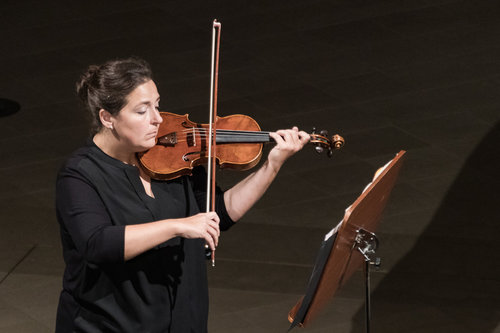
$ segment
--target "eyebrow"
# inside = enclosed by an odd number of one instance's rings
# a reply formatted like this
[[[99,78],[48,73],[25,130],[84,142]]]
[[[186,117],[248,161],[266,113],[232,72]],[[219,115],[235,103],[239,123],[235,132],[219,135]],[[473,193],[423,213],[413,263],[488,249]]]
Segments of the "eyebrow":
[[[143,105],[148,105],[151,103],[148,101],[141,101],[143,102],[139,102],[135,107],[137,107]],[[156,103],[158,103],[160,101],[160,97],[158,97],[155,102]]]

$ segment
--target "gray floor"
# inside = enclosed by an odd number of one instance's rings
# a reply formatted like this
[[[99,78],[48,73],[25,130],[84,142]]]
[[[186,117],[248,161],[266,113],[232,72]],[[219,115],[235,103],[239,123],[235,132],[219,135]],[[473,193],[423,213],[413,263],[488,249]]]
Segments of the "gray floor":
[[[288,312],[304,291],[322,236],[342,218],[344,210],[358,195],[375,170],[402,149],[408,150],[406,164],[378,231],[383,267],[372,275],[373,332],[500,332],[500,257],[498,208],[500,120],[500,22],[498,1],[417,0],[357,1],[185,1],[6,1],[0,3],[0,97],[16,100],[23,106],[18,114],[0,118],[0,224],[0,332],[52,332],[63,266],[53,205],[55,172],[67,155],[85,141],[87,122],[74,96],[74,83],[86,65],[136,54],[151,62],[162,97],[162,109],[178,113],[190,113],[193,120],[205,123],[208,104],[211,22],[215,17],[223,23],[219,114],[245,113],[257,119],[263,129],[270,130],[296,125],[308,131],[314,126],[344,135],[347,144],[332,160],[306,149],[289,161],[267,194],[240,224],[224,235],[217,253],[217,267],[209,270],[211,302],[209,327],[211,332],[286,332]],[[364,332],[362,276],[360,271],[304,332]],[[221,172],[218,179],[226,188],[242,177],[243,173]]]

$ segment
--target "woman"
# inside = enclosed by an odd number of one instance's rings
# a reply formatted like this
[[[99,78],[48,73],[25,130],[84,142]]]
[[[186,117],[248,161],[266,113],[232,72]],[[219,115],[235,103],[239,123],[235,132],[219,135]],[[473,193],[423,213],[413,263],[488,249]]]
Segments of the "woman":
[[[216,212],[199,213],[205,198],[205,174],[203,168],[195,168],[192,175],[169,181],[152,180],[139,166],[136,154],[155,146],[155,138],[162,120],[158,112],[160,98],[155,85],[149,65],[141,59],[132,58],[108,62],[100,66],[90,66],[77,85],[77,93],[93,117],[93,136],[86,146],[74,152],[60,171],[57,179],[56,208],[60,225],[64,259],[66,264],[57,317],[56,332],[203,332],[207,331],[208,293],[204,247],[207,243],[212,250],[216,248],[220,231],[227,229],[244,215],[266,190],[287,158],[303,147],[309,140],[308,134],[295,128],[269,134],[277,143],[261,168],[227,191],[216,190]]]

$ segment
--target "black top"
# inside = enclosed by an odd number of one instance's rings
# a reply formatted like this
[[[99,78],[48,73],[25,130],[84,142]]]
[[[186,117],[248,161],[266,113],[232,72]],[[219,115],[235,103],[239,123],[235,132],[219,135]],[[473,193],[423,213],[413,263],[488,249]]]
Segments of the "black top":
[[[187,239],[176,237],[128,261],[124,262],[124,231],[126,225],[145,223],[163,219],[188,217],[199,212],[206,199],[205,190],[206,175],[203,168],[195,168],[192,176],[186,176],[170,181],[152,181],[151,185],[155,198],[149,197],[145,192],[136,167],[128,165],[105,154],[90,140],[87,146],[75,151],[57,175],[56,207],[66,265],[57,316],[56,332],[206,332],[208,312],[208,290],[203,239]],[[216,198],[216,211],[221,219],[220,230],[228,229],[233,223],[226,211],[222,191],[218,188]]]

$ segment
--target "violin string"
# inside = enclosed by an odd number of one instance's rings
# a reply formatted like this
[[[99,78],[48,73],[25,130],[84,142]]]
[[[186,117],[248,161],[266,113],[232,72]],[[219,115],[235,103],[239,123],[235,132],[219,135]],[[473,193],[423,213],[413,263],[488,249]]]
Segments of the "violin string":
[[[259,138],[259,137],[252,136],[250,137],[245,137],[248,139],[248,143],[252,143],[253,142],[255,143],[266,142],[268,141],[268,137],[265,137],[263,136]],[[188,139],[188,136],[183,137],[177,140],[177,143],[180,143],[189,141],[193,141],[193,138]],[[233,136],[217,136],[222,139],[231,137]],[[244,137],[240,137],[239,136],[240,140],[246,138]],[[203,139],[207,137],[208,136],[202,136]],[[246,143],[241,141],[238,143]],[[237,143],[239,142],[235,142],[233,143]]]
[[[236,133],[218,133],[217,136],[228,137],[267,137],[270,135],[266,134],[257,134],[259,135],[254,134]],[[200,133],[195,136],[204,138],[206,137],[210,137],[210,134]],[[179,136],[180,137],[187,137],[189,136],[194,137],[194,135],[190,135],[190,133],[186,133]]]
[[[234,130],[220,129],[216,131],[218,136],[226,138],[233,136],[237,136],[239,138],[247,137],[251,140],[256,138],[267,139],[270,132],[264,131],[252,131]],[[183,130],[177,133],[183,134],[186,133],[186,139],[188,134],[194,134],[198,137],[205,138],[209,136],[209,130],[202,128],[192,128],[191,130],[189,129]],[[322,141],[328,144],[329,140],[328,139],[317,136],[314,140]],[[182,142],[180,139],[178,142]]]
[[[228,130],[219,129],[217,132],[217,136],[223,139],[225,138],[236,137],[240,139],[246,138],[250,141],[260,138],[262,140],[267,141],[269,132],[247,131]],[[194,130],[184,130],[180,132],[181,134],[180,138],[178,138],[177,142],[184,142],[188,141],[188,136],[193,133],[193,137],[196,136],[199,138],[206,138],[210,136],[209,131],[205,129],[201,128],[194,128]],[[193,140],[194,138],[189,139]]]
[[[228,137],[266,137],[270,136],[266,133],[267,134],[255,134],[237,133],[217,133],[217,136]],[[197,134],[196,137],[200,137],[204,138],[206,137],[210,137],[210,135],[209,134],[201,133],[199,134]],[[188,133],[180,135],[180,137],[186,136],[186,137],[190,136],[190,133]],[[194,137],[194,135],[191,135],[191,137]]]
[[[232,142],[234,143],[261,143],[269,141],[269,132],[263,131],[252,131],[232,130],[218,129],[217,132],[217,137],[221,139],[225,139],[233,137],[237,137],[240,141]],[[181,134],[177,140],[177,143],[182,143],[195,140],[194,136],[188,139],[188,136],[193,133],[193,129],[195,134],[197,138],[205,139],[209,137],[209,130],[203,128],[192,128],[191,130],[187,129],[176,133]],[[329,144],[327,139],[318,138],[314,141],[319,141],[325,144]],[[249,141],[247,142],[241,140],[245,138]]]
[[[238,134],[259,135],[268,134],[271,132],[259,131],[250,131],[236,130],[219,129],[217,130],[216,131],[218,136],[220,134],[218,133],[225,134],[234,134],[238,135]],[[207,133],[210,131],[209,130],[201,128],[195,128],[191,129],[186,129],[176,133]]]
[[[264,141],[268,141],[269,137],[268,132],[257,132],[241,131],[223,130],[219,133],[219,129],[217,137],[221,139],[234,138],[242,139],[246,139],[250,142],[257,140],[261,140],[260,142]],[[177,142],[185,142],[189,140],[192,141],[196,138],[193,137],[189,138],[190,132],[186,132],[179,136]],[[204,131],[200,131],[197,136],[197,138],[207,139],[210,135]]]
[[[221,129],[217,129],[217,132],[233,132],[252,133],[268,133],[270,132],[256,131],[251,131],[239,130]],[[193,127],[193,128],[184,129],[184,130],[178,132],[194,132],[192,131],[201,132],[209,132],[209,129],[201,128],[197,128]]]

